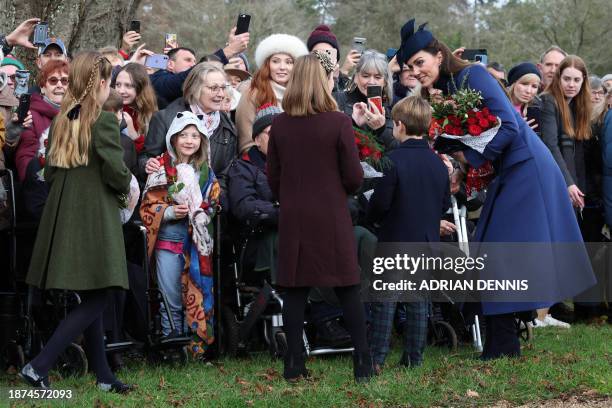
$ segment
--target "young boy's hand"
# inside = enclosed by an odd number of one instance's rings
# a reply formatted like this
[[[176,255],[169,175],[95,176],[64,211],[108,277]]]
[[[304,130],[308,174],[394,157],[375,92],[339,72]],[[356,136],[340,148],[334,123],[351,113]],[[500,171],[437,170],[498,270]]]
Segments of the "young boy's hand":
[[[440,235],[443,236],[450,235],[456,231],[456,226],[452,223],[448,221],[444,220],[440,220]]]

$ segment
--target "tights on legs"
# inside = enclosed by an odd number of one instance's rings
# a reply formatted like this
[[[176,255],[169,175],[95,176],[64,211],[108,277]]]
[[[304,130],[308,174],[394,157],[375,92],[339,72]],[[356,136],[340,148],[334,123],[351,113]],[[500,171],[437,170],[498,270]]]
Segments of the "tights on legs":
[[[297,355],[302,353],[303,344],[302,339],[305,309],[307,298],[310,288],[308,287],[297,287],[295,288],[287,288],[283,298],[284,303],[283,308],[283,320],[284,330],[287,337],[288,347],[288,353],[291,355]],[[353,344],[357,353],[368,352],[368,347],[366,337],[366,328],[364,312],[359,293],[360,285],[352,285],[354,286],[338,287],[334,288],[335,292],[341,303],[343,311],[343,316],[346,327],[351,336]]]
[[[48,372],[55,363],[60,354],[82,333],[84,334],[88,359],[96,375],[98,382],[109,383],[114,382],[115,378],[108,365],[105,353],[103,335],[102,316],[107,303],[108,289],[95,290],[79,292],[81,303],[72,310],[60,323],[49,340],[41,351],[30,363],[39,376],[47,376]]]

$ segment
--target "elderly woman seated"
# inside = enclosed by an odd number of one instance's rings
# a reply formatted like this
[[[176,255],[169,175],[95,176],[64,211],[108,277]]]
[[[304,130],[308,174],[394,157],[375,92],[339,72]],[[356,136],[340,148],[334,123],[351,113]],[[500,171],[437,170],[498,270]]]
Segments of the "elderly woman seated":
[[[241,225],[241,229],[253,232],[249,237],[249,242],[242,260],[242,270],[246,272],[241,279],[250,286],[262,283],[263,279],[269,277],[272,283],[276,281],[277,237],[277,228],[280,207],[274,199],[266,175],[266,158],[270,128],[274,117],[281,112],[279,108],[270,104],[265,104],[258,109],[254,123],[252,135],[255,144],[230,166],[228,190],[231,214]],[[348,333],[337,321],[342,315],[342,310],[323,290],[315,288],[311,291],[310,302],[310,319],[317,331],[317,345],[338,346],[346,345],[351,340]]]

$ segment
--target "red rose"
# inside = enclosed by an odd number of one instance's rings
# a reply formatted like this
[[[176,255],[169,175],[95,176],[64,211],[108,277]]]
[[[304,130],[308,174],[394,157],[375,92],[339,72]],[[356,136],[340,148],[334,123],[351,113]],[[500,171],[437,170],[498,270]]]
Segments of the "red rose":
[[[173,178],[177,176],[177,172],[176,167],[167,167],[166,170],[166,174],[169,178]]]
[[[468,128],[468,133],[473,136],[478,136],[482,133],[482,129],[480,126],[476,125],[469,125]]]
[[[467,123],[469,125],[476,125],[478,123],[478,119],[476,117],[472,116],[473,117],[468,116]]]
[[[382,153],[379,151],[375,151],[373,155],[376,160],[378,160],[382,157]]]
[[[493,115],[489,115],[487,119],[490,123],[495,124],[497,124],[497,117]]]
[[[354,138],[356,144],[359,145],[360,143],[360,139],[357,137]]]
[[[370,148],[366,146],[364,146],[361,150],[361,154],[362,152],[363,156],[368,157],[372,152]]]
[[[482,128],[485,129],[489,128],[490,125],[488,120],[483,118],[478,121],[478,125]]]
[[[484,107],[481,111],[483,114],[488,116],[489,114],[490,116],[490,111],[488,107]]]
[[[448,118],[449,121],[452,125],[457,126],[461,126],[461,119],[458,117],[454,115],[449,115]]]

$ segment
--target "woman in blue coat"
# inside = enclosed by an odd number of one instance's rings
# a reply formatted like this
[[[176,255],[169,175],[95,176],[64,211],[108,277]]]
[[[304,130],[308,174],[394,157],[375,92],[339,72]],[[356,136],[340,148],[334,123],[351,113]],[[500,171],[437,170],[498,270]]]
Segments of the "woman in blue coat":
[[[486,340],[482,358],[487,359],[505,356],[518,356],[520,352],[513,312],[536,309],[573,296],[592,286],[595,281],[562,175],[549,150],[514,109],[498,83],[481,64],[471,64],[452,55],[451,51],[422,26],[415,32],[413,19],[401,28],[402,44],[397,54],[399,64],[405,63],[421,84],[424,92],[435,89],[449,95],[464,86],[481,92],[484,106],[501,119],[501,128],[481,153],[466,146],[454,154],[455,158],[477,168],[487,161],[492,161],[497,176],[489,186],[487,196],[476,231],[476,241],[515,243],[578,243],[560,250],[549,244],[547,250],[537,254],[537,272],[530,283],[537,287],[537,296],[524,301],[483,302],[482,307],[486,325]],[[481,278],[498,280],[515,279],[521,272],[512,261],[528,256],[514,256],[508,251],[497,251],[494,257],[489,255],[488,266]],[[542,248],[546,246],[533,244],[522,249]]]

